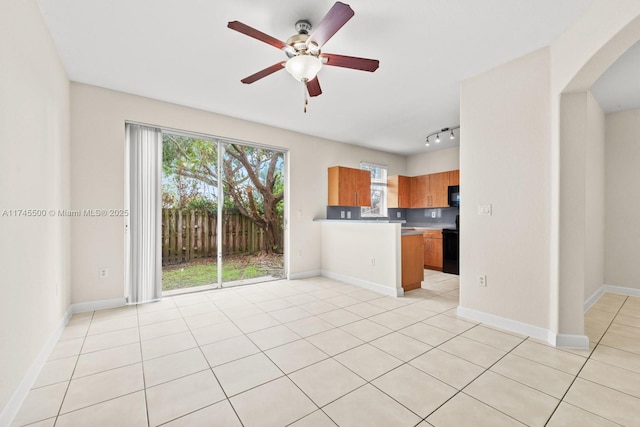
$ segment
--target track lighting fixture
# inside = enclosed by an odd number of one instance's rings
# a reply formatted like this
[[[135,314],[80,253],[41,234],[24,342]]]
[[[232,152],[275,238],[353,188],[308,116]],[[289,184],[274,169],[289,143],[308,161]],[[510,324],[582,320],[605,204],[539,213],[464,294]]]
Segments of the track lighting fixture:
[[[441,129],[433,132],[427,135],[426,140],[425,146],[429,147],[430,145],[429,139],[433,136],[435,136],[435,140],[436,144],[441,142],[439,135],[440,133],[444,133],[449,132],[450,134],[449,139],[453,141],[456,137],[454,130],[459,129],[461,125],[456,125],[458,126],[446,127]]]

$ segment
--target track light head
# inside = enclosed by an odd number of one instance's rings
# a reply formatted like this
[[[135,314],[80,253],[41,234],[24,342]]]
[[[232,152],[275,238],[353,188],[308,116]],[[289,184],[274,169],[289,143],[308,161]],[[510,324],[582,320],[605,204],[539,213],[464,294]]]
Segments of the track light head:
[[[430,147],[430,138],[433,137],[436,144],[441,143],[440,134],[441,133],[444,135],[449,132],[449,140],[456,140],[455,130],[460,128],[460,124],[455,126],[441,128],[441,129],[428,134],[426,138],[425,146]]]

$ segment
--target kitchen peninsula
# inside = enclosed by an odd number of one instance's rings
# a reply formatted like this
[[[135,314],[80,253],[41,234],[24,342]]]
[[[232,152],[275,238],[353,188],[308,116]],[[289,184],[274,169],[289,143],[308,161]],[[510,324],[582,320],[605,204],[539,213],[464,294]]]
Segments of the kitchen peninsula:
[[[403,265],[406,290],[419,288],[423,277],[422,252],[422,231],[401,229],[404,221],[390,220],[344,220],[316,219],[321,225],[321,267],[323,276],[353,284],[388,296],[400,296],[404,295],[403,282]],[[406,254],[402,250],[403,246],[407,247]]]

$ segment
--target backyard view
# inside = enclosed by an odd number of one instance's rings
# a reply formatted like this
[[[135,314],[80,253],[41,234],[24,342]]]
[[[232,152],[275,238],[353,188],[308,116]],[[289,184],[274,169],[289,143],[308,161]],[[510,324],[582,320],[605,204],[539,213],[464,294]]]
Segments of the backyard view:
[[[283,153],[231,143],[223,143],[171,134],[163,134],[162,244],[163,292],[200,286],[216,286],[218,282],[217,255],[220,246],[222,257],[221,280],[226,286],[252,279],[270,280],[283,277],[283,218],[284,206]],[[218,179],[223,186],[222,217],[218,217]],[[218,165],[218,143],[225,148],[222,163]]]

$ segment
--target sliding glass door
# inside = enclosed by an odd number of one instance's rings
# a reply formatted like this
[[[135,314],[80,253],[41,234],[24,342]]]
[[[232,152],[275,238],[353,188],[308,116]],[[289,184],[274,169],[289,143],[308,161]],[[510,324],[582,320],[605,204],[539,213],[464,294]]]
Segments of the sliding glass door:
[[[222,254],[224,273],[221,280],[224,285],[242,284],[284,278],[284,153],[276,151],[229,142],[221,145],[224,154],[222,161],[223,192],[225,196],[225,207],[223,211]]]
[[[283,233],[284,211],[284,153],[241,144],[163,131],[162,172],[162,282],[165,294],[261,281],[284,277],[284,244]]]

